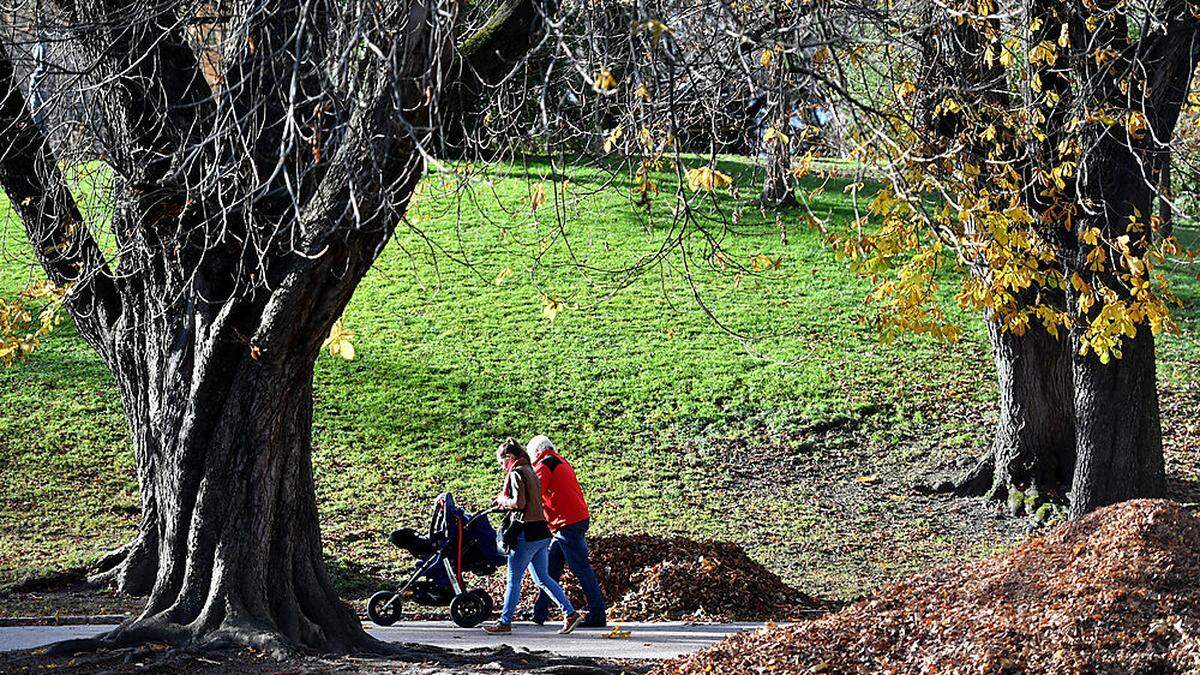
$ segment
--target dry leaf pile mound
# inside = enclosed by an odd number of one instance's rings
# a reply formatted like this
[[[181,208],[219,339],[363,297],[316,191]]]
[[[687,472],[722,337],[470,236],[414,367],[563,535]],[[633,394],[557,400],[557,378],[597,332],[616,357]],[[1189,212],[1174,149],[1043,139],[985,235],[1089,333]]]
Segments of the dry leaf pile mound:
[[[1200,669],[1200,518],[1175,503],[1162,500],[1140,500],[1107,507],[1025,543],[1011,551],[972,564],[948,566],[884,587],[878,594],[841,611],[806,623],[735,636],[709,649],[663,665],[658,673],[811,673],[983,673],[1022,672],[1085,673],[1184,673]]]
[[[613,535],[589,538],[592,564],[609,607],[608,616],[613,621],[696,620],[714,621],[787,619],[798,618],[824,607],[819,601],[787,585],[778,576],[755,561],[737,544],[677,537],[665,538],[646,535]],[[582,608],[585,598],[573,576],[568,572],[564,575],[563,586],[573,603]],[[504,576],[498,574],[484,583],[500,605],[504,591]],[[522,594],[522,608],[531,608],[537,591],[527,577]]]

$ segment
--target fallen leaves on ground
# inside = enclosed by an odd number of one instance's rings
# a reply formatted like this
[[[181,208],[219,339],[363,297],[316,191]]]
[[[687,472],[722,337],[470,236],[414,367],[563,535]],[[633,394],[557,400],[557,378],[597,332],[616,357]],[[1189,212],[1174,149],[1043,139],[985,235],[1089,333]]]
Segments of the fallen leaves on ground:
[[[972,564],[950,565],[884,587],[878,594],[837,613],[810,622],[735,636],[699,653],[666,663],[657,671],[660,675],[705,672],[736,673],[782,672],[896,673],[1089,672],[1154,673],[1195,672],[1200,660],[1200,519],[1177,503],[1163,500],[1140,500],[1107,507],[1025,543],[1011,551]]]
[[[784,583],[780,577],[751,558],[741,546],[733,543],[640,535],[612,535],[589,539],[593,567],[609,607],[608,617],[613,620],[634,621],[679,620],[710,621],[788,619],[810,616],[824,608],[822,602]],[[583,606],[585,598],[573,576],[567,572],[562,584],[574,604]],[[484,583],[500,605],[504,590],[504,578],[499,574]],[[537,591],[527,577],[522,594],[522,608],[531,608]]]

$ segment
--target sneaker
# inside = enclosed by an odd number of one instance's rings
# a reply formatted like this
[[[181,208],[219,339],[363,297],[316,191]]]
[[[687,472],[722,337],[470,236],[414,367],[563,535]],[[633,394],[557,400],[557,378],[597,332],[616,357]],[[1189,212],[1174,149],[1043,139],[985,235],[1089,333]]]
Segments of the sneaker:
[[[498,622],[485,626],[483,629],[485,633],[493,635],[510,634],[512,633],[512,628],[511,624]]]
[[[568,634],[574,631],[577,626],[581,623],[584,617],[579,612],[575,612],[567,617],[562,628],[557,632],[560,634]]]
[[[546,622],[546,617],[534,617],[529,620],[534,624],[539,626],[543,626]]]

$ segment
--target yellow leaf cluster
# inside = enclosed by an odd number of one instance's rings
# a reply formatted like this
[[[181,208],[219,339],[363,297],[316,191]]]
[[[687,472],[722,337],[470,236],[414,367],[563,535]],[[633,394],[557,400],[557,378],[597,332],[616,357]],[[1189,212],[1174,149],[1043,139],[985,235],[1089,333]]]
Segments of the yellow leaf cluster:
[[[619,126],[611,130],[604,141],[603,149],[606,154],[611,152],[623,135],[623,128]]]
[[[694,191],[703,190],[711,193],[717,189],[730,187],[733,179],[728,175],[711,167],[689,168],[686,175],[689,188]]]
[[[769,146],[776,142],[784,144],[788,143],[788,138],[786,134],[774,127],[769,127],[764,133],[763,139],[764,143]]]
[[[0,362],[7,366],[27,357],[40,345],[40,341],[55,327],[61,323],[63,305],[68,289],[44,281],[35,284],[22,291],[11,301],[0,298]]]
[[[596,90],[603,92],[608,92],[614,90],[617,86],[617,80],[611,71],[606,67],[602,67],[593,80],[593,85]]]
[[[347,361],[353,361],[356,357],[356,351],[351,341],[354,337],[354,333],[344,328],[342,319],[338,319],[332,327],[329,334],[322,344],[322,349],[327,351],[330,355],[338,356]]]
[[[941,306],[952,295],[961,308],[984,314],[1007,330],[1019,335],[1040,326],[1058,337],[1070,333],[1077,349],[1105,361],[1121,357],[1122,345],[1140,330],[1177,331],[1170,309],[1179,302],[1160,268],[1167,257],[1179,258],[1178,244],[1163,232],[1157,218],[1134,212],[1125,224],[1097,216],[1099,205],[1081,195],[1079,181],[1088,152],[1100,135],[1146,140],[1151,125],[1140,104],[1150,87],[1144,75],[1116,67],[1124,55],[1119,43],[1093,35],[1111,27],[1112,19],[1087,1],[1081,8],[1097,14],[1067,25],[1059,15],[1046,13],[1011,31],[995,0],[967,0],[954,4],[957,25],[976,30],[986,66],[1010,69],[987,85],[1008,91],[934,82],[930,98],[917,97],[911,69],[896,70],[889,91],[899,109],[911,111],[916,123],[880,123],[886,144],[860,137],[856,160],[887,177],[862,208],[864,186],[852,182],[846,189],[855,203],[856,219],[831,238],[854,271],[871,283],[868,303],[876,313],[872,320],[884,339],[915,332],[948,341],[960,334]],[[1098,69],[1111,86],[1099,89],[1079,78]],[[1189,95],[1187,115],[1200,116],[1200,95]],[[950,294],[942,289],[952,278],[958,289]]]

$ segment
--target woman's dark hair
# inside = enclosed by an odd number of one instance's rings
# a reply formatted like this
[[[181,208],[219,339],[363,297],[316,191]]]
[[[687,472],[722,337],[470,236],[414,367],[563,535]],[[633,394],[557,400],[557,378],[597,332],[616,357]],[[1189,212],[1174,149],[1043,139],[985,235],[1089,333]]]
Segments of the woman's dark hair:
[[[525,457],[526,453],[524,447],[512,437],[508,437],[500,444],[499,451],[501,455],[511,457]]]

